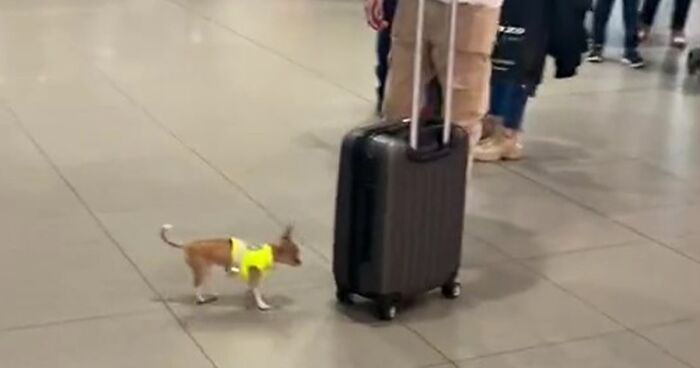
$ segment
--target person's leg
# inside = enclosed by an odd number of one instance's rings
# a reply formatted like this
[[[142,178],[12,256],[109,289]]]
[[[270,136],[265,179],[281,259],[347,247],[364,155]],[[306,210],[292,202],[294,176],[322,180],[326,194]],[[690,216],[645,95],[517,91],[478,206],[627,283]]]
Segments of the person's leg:
[[[691,6],[692,0],[675,0],[672,24],[672,30],[677,31],[684,31],[689,12]]]
[[[660,2],[660,0],[644,0],[641,11],[639,17],[639,29],[638,36],[641,42],[645,42],[649,37],[650,33]]]
[[[412,100],[414,55],[416,43],[415,39],[417,15],[417,1],[407,0],[398,2],[392,30],[392,48],[389,60],[389,69],[386,94],[383,108],[387,121],[399,121],[410,117],[412,110]],[[422,51],[424,55],[423,70],[424,77],[428,75],[427,46]],[[420,87],[422,91],[426,81],[425,77]]]
[[[473,143],[477,143],[481,135],[481,121],[488,112],[491,74],[491,55],[498,27],[500,9],[482,6],[475,6],[467,3],[458,5],[457,24],[458,34],[456,38],[453,83],[453,97],[451,106],[444,106],[444,109],[451,108],[453,121],[467,130]],[[449,4],[438,3],[443,9],[443,15],[435,41],[436,45],[432,57],[441,85],[445,87],[447,76],[447,63],[448,49],[447,44],[449,32]]]
[[[498,111],[493,112],[502,118],[503,124],[495,127],[492,137],[479,143],[474,152],[475,161],[488,162],[499,161],[504,159],[513,160],[521,159],[523,149],[520,139],[520,131],[522,126],[523,116],[527,102],[529,98],[529,87],[515,82],[506,81],[492,85],[492,96],[501,98]]]
[[[504,117],[504,128],[511,133],[516,133],[521,131],[522,129],[523,118],[525,110],[529,97],[529,90],[526,85],[518,84],[513,84],[511,88],[510,97],[510,102],[507,106]]]
[[[482,134],[481,141],[487,140],[493,136],[497,126],[501,126],[502,124],[503,109],[504,101],[507,99],[503,88],[499,88],[505,82],[498,80],[492,79],[490,85],[490,89],[489,108],[487,116],[483,118],[482,127]]]
[[[615,0],[597,0],[595,4],[594,10],[593,33],[593,38],[594,46],[603,47],[606,42],[606,32],[612,9]]]
[[[474,151],[481,137],[482,131],[482,120],[488,112],[490,92],[491,67],[491,55],[495,41],[500,17],[500,8],[495,8],[461,3],[458,7],[457,20],[457,28],[460,34],[456,37],[452,92],[453,96],[451,106],[445,102],[444,110],[450,108],[452,112],[452,120],[467,131],[469,138],[467,181],[471,178],[474,156]],[[447,67],[449,24],[449,5],[436,2],[432,2],[440,5],[443,9],[443,20],[439,25],[439,32],[434,33],[439,36],[435,41],[436,45],[432,58],[442,86],[446,86],[447,74]]]
[[[386,86],[386,82],[389,66],[389,55],[391,47],[391,25],[393,21],[397,0],[384,0],[384,12],[385,18],[389,24],[388,28],[378,32],[377,37],[376,49],[377,57],[376,75],[378,80],[377,95],[377,112],[380,113],[384,98]]]
[[[502,117],[504,110],[505,100],[507,100],[508,94],[508,89],[503,87],[509,82],[497,80],[492,80],[490,84],[490,92],[489,109],[488,114],[494,116]]]
[[[634,69],[644,68],[646,62],[638,52],[639,40],[638,16],[639,0],[623,0],[623,15],[625,27],[625,50],[622,61]]]
[[[648,26],[648,27],[652,26],[656,16],[660,2],[660,0],[644,0],[640,14],[640,21],[643,26]]]
[[[604,61],[603,53],[606,40],[606,31],[614,0],[597,0],[594,5],[593,16],[592,45],[587,60],[593,63],[600,63]]]
[[[389,68],[389,54],[391,46],[391,37],[389,32],[385,30],[378,32],[377,37],[376,49],[377,57],[376,74],[378,82],[377,91],[377,101],[379,108],[383,102],[385,93],[386,84],[386,80]]]
[[[436,118],[442,116],[443,92],[440,83],[436,78],[432,78],[426,86],[425,97],[424,115],[431,118]]]
[[[384,30],[377,33],[377,59],[376,74],[378,82],[377,91],[377,113],[380,110],[384,100],[386,85],[386,80],[389,68],[389,53],[391,45],[391,38],[388,31]]]
[[[672,35],[671,42],[672,46],[679,48],[685,48],[687,41],[684,31],[692,0],[675,0],[672,24]]]
[[[638,33],[638,16],[639,0],[623,0],[623,17],[625,29],[625,47],[628,52],[630,51],[637,50],[639,42]]]

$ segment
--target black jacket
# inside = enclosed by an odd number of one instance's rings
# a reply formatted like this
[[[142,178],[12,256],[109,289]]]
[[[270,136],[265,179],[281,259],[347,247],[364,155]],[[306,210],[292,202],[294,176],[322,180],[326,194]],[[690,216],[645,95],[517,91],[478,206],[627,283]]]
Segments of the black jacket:
[[[590,7],[591,0],[505,0],[502,9],[501,24],[493,57],[493,78],[498,79],[512,80],[516,82],[535,86],[541,83],[547,54],[556,60],[555,78],[567,78],[575,75],[587,46],[587,35],[585,27],[586,12]]]

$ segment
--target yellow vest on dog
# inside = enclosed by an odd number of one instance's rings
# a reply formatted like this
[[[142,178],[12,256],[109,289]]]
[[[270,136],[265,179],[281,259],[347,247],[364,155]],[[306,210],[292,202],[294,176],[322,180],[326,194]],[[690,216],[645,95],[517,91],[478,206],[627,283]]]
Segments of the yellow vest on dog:
[[[251,268],[256,268],[261,272],[263,277],[273,268],[274,264],[273,250],[271,244],[265,244],[257,248],[251,248],[242,240],[235,238],[231,238],[231,259],[233,264],[237,264],[239,269],[239,274],[242,279],[247,282],[249,278]]]

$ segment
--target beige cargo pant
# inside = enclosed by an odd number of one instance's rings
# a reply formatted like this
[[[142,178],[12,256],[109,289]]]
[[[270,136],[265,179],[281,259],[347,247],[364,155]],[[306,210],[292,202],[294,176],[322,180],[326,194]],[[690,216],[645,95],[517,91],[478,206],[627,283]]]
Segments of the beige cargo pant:
[[[478,142],[481,135],[481,121],[487,112],[490,94],[489,90],[491,71],[491,56],[499,23],[500,9],[463,3],[458,5],[453,87],[452,120],[466,129],[470,134],[470,141]],[[410,118],[411,112],[413,80],[413,70],[418,4],[418,0],[399,0],[393,24],[387,96],[385,100],[384,111],[388,120],[395,121]],[[426,0],[424,24],[423,61],[421,74],[423,85],[437,76],[441,85],[445,86],[447,75],[447,66],[450,4],[435,0]]]

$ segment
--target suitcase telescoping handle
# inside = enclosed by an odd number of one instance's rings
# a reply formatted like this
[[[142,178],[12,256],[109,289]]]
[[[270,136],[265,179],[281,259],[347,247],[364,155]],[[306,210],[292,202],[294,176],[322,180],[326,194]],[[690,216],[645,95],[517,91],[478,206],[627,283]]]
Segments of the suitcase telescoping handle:
[[[414,58],[412,108],[410,124],[410,136],[409,140],[410,146],[414,151],[418,151],[419,141],[420,109],[422,86],[421,76],[422,68],[423,44],[425,0],[418,0],[418,10],[416,30],[416,37]],[[445,89],[444,112],[443,135],[442,140],[445,147],[449,143],[451,134],[452,107],[455,51],[456,24],[458,0],[451,0],[450,5],[450,14],[446,81]]]

